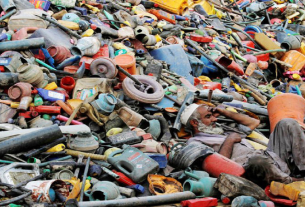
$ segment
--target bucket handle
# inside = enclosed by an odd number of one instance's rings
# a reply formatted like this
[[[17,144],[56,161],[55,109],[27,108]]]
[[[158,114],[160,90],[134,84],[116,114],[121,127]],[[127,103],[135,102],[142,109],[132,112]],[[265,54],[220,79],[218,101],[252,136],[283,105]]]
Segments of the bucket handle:
[[[43,67],[40,67],[42,71],[46,73],[49,78],[53,78],[50,72],[47,68]]]
[[[111,158],[118,154],[120,154],[125,150],[121,149],[123,150],[117,150],[111,153],[108,157],[109,158]]]
[[[83,193],[88,197],[91,197],[92,195],[91,194],[91,190],[88,190]]]

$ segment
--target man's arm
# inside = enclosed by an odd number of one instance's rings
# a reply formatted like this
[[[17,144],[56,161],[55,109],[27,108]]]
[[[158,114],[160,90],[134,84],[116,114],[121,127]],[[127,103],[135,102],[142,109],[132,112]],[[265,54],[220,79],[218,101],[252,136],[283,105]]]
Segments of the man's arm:
[[[241,136],[237,133],[231,133],[225,140],[221,146],[219,151],[218,153],[230,159],[232,154],[233,148],[235,143],[237,143],[241,142]]]
[[[260,121],[256,119],[250,117],[246,115],[229,111],[223,108],[217,107],[212,109],[213,111],[213,113],[218,113],[224,116],[232,119],[238,123],[244,125],[248,127],[252,130],[254,130],[260,123]]]

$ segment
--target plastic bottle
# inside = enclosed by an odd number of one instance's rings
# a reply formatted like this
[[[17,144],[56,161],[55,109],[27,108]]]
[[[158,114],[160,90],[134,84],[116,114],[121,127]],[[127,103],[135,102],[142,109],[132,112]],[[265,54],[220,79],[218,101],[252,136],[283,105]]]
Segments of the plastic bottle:
[[[34,98],[34,105],[37,106],[43,105],[43,100],[37,93]]]
[[[44,100],[54,102],[58,100],[63,100],[61,101],[65,102],[65,95],[62,94],[54,91],[42,89],[43,88],[39,88],[37,89],[39,94]]]
[[[165,20],[173,24],[176,24],[176,20],[175,15],[168,13],[162,10],[159,10],[151,9],[149,10],[148,11],[148,12],[154,15],[160,20]]]

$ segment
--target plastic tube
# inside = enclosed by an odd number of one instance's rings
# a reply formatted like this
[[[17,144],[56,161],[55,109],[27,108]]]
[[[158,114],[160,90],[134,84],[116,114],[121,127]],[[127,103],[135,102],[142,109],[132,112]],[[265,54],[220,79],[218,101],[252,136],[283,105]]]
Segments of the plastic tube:
[[[51,70],[57,70],[44,62],[36,58],[35,61],[45,67]]]
[[[55,118],[58,120],[62,121],[67,122],[69,118],[66,117],[61,115],[59,115]],[[73,120],[72,119],[71,124],[76,125],[83,125],[83,123],[75,120]]]
[[[232,50],[231,49],[231,53],[238,58],[244,62],[248,62],[246,61],[248,60],[242,57],[238,54]]]
[[[106,162],[106,156],[102,155],[95,154],[91,153],[86,153],[78,151],[66,149],[65,148],[66,154],[70,155],[74,157],[78,157],[78,155],[82,155],[87,158],[88,157],[92,158],[90,159],[99,160],[105,160]]]
[[[268,53],[279,52],[286,52],[286,49],[274,49],[272,50],[268,50],[259,52],[252,54],[255,56]]]
[[[40,48],[40,47],[45,45],[45,41],[43,37],[39,38],[36,38],[20,40],[13,41],[1,42],[0,49],[1,53],[2,52],[10,50],[26,50],[32,48]]]
[[[61,158],[58,158],[58,159],[46,162],[38,164],[40,166],[38,167],[43,167],[48,165],[51,163],[49,162],[60,161],[66,160],[71,158],[73,157],[69,155]]]
[[[69,115],[71,115],[73,112],[73,110],[66,104],[61,100],[57,100],[56,103],[57,104]]]
[[[189,191],[185,191],[185,192],[174,193],[170,194],[153,196],[138,197],[132,198],[123,199],[115,200],[97,201],[85,202],[79,202],[78,205],[80,207],[105,207],[109,206],[116,207],[120,207],[141,206],[152,206],[166,204],[174,203],[178,203],[184,200],[194,199],[196,197],[195,194]]]

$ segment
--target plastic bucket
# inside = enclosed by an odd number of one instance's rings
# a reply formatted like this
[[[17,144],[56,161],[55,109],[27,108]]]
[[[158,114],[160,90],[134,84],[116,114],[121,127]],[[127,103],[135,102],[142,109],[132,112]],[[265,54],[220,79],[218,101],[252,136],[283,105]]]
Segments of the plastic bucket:
[[[300,123],[301,124],[303,124],[304,117],[305,111],[305,99],[302,97],[295,94],[289,93],[284,93],[286,94],[282,94],[278,95],[270,100],[267,106],[269,116],[270,124],[270,132],[274,132],[273,131],[275,127],[278,122],[285,118],[290,118],[294,119]]]
[[[115,63],[121,67],[126,71],[130,73],[132,75],[136,75],[137,73],[136,66],[136,62],[135,57],[127,54],[122,54],[124,55],[119,55],[115,57]],[[122,82],[126,77],[127,76],[120,72],[118,73],[119,77],[119,80]]]

